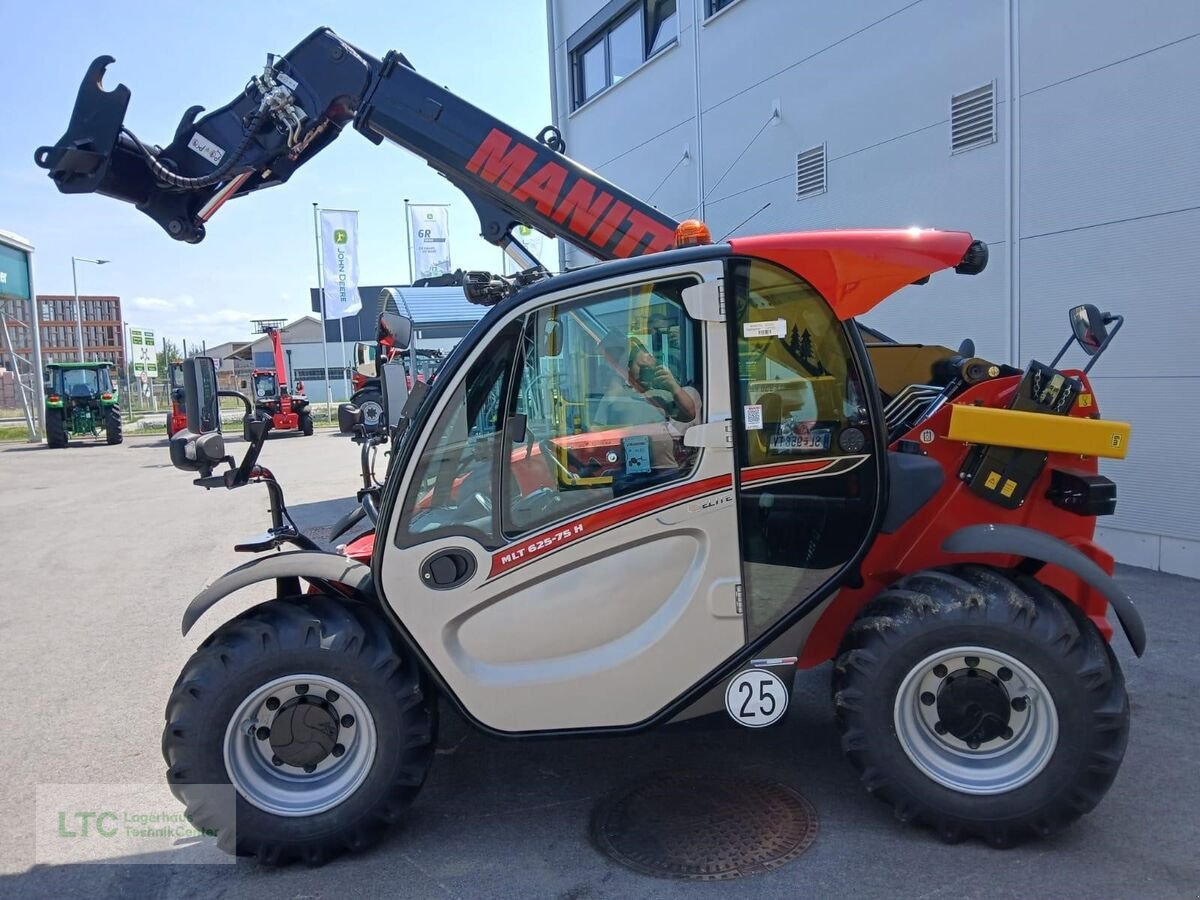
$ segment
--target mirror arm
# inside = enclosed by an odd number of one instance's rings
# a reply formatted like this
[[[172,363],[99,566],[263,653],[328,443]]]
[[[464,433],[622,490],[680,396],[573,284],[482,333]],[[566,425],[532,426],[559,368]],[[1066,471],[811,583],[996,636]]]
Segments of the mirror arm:
[[[1070,347],[1077,341],[1073,334],[1066,342],[1054,358],[1050,364],[1051,368],[1057,369],[1059,361],[1060,361]]]
[[[241,401],[245,407],[246,415],[250,416],[252,412],[250,401],[243,395],[239,392],[226,390],[217,390],[217,397],[228,397],[235,398]]]

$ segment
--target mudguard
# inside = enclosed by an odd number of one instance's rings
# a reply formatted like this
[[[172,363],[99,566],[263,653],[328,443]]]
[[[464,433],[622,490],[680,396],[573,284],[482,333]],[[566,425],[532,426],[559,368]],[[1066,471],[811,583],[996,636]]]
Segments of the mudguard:
[[[983,554],[1013,555],[1039,560],[1071,571],[1103,596],[1112,608],[1136,655],[1142,657],[1146,640],[1144,624],[1132,600],[1119,588],[1114,579],[1097,564],[1071,545],[1056,537],[1021,526],[988,524],[965,527],[949,535],[942,544],[942,549],[949,553],[978,555]]]
[[[374,595],[370,567],[335,553],[311,551],[288,551],[252,560],[230,571],[207,586],[188,605],[182,618],[182,632],[185,637],[201,615],[226,596],[255,583],[281,578],[299,578],[314,579],[343,584],[355,591],[369,596]]]

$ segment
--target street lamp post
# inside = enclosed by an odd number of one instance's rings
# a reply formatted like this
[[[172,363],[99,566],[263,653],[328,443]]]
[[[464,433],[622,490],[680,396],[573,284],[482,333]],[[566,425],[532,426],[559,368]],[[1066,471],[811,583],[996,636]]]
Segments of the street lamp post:
[[[80,362],[84,362],[84,348],[82,326],[82,308],[78,290],[76,264],[78,262],[85,262],[100,265],[107,264],[110,260],[103,259],[72,257],[72,270],[75,306],[76,318],[76,334],[78,345],[78,358]]]

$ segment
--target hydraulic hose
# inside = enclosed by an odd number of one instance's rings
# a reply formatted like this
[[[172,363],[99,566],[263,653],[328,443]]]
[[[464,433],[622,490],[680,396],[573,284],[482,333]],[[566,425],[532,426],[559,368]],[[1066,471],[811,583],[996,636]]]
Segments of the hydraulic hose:
[[[212,172],[204,176],[188,177],[178,175],[159,162],[155,154],[128,128],[122,126],[122,132],[130,138],[145,158],[148,166],[156,179],[165,185],[182,190],[193,190],[205,188],[226,180],[226,175],[235,167],[247,150],[265,114],[265,109],[261,106],[251,116],[247,124],[245,136],[229,157]]]

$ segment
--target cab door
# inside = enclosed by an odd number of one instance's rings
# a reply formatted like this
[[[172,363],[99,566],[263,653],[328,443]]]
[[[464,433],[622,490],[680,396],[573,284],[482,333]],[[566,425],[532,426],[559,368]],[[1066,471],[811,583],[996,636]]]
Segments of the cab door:
[[[717,258],[614,277],[531,299],[492,324],[486,337],[439,379],[438,392],[393,495],[377,568],[385,601],[468,714],[485,727],[511,733],[629,726],[656,715],[744,645],[733,455],[727,434],[731,411],[726,323],[704,320],[688,289],[722,282],[725,264]]]
[[[854,324],[840,322],[824,298],[799,275],[765,260],[731,259],[726,294],[732,298],[729,333],[735,416],[734,440],[747,638],[752,641],[796,608],[817,601],[844,577],[848,565],[872,538],[880,497],[880,461],[885,448],[869,413],[865,362],[854,350]]]

